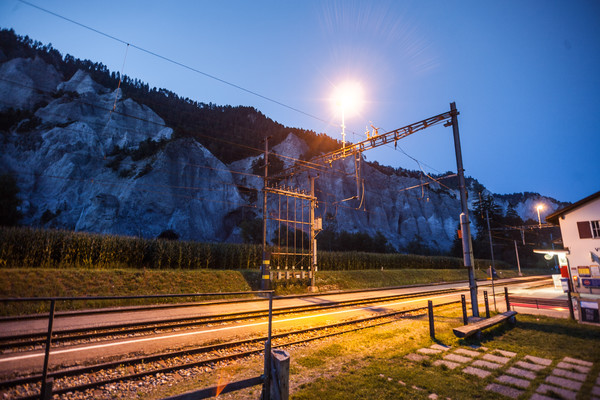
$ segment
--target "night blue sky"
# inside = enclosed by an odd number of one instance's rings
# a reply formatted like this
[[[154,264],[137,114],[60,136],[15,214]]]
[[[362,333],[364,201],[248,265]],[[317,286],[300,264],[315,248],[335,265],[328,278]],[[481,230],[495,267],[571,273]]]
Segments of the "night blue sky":
[[[15,0],[0,0],[0,26],[51,45],[63,53],[100,62],[127,75],[205,103],[252,106],[284,125],[314,130],[340,139],[340,120],[329,100],[335,86],[347,80],[359,81],[365,90],[365,105],[360,113],[346,118],[349,141],[363,140],[365,128],[371,122],[385,132],[449,110],[450,101],[458,105],[465,174],[475,177],[495,194],[530,191],[572,202],[600,190],[600,96],[600,2],[596,1],[390,1],[111,1],[31,0],[38,6],[303,112],[299,112],[130,47],[118,42]],[[412,158],[390,147],[366,152],[367,160],[418,170],[417,158],[426,172],[442,173],[456,170],[451,129],[439,126],[422,131],[398,143]]]

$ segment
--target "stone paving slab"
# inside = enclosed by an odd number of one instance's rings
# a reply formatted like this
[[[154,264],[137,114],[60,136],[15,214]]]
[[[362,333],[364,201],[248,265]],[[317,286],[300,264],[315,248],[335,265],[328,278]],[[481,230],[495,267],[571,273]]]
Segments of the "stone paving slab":
[[[600,386],[594,386],[592,389],[592,395],[596,396],[600,396]]]
[[[513,352],[502,350],[497,349],[493,351],[497,353],[498,353],[503,356],[506,357],[512,358],[516,356],[518,354]]]
[[[537,392],[542,394],[553,393],[560,396],[564,399],[569,400],[576,400],[577,393],[566,389],[556,387],[550,385],[542,384],[537,388]]]
[[[510,374],[514,376],[525,378],[531,380],[535,379],[537,375],[533,372],[528,370],[521,369],[516,367],[511,367],[504,373]]]
[[[600,385],[600,374],[596,380],[596,385]]]
[[[552,384],[575,391],[577,391],[581,389],[582,383],[580,382],[564,378],[557,377],[552,375],[548,376],[547,376],[545,381]]]
[[[426,355],[425,355],[414,353],[410,353],[405,356],[405,358],[411,361],[416,362],[420,362],[424,360],[428,360],[430,358]]]
[[[586,366],[591,368],[593,365],[593,363],[588,361],[578,359],[567,357],[566,357],[562,360],[565,362],[573,364],[577,364],[582,366]]]
[[[472,358],[468,357],[466,357],[454,354],[448,354],[443,357],[446,360],[448,360],[461,363],[466,363],[472,361]]]
[[[524,393],[524,392],[525,391],[514,388],[494,383],[491,383],[486,386],[485,390],[490,391],[501,394],[505,396],[510,397],[514,399],[518,398],[520,395]]]
[[[478,357],[481,353],[477,351],[469,350],[460,348],[453,352],[456,354],[461,354],[470,357]]]
[[[529,355],[526,355],[525,358],[527,361],[532,362],[536,364],[547,366],[551,365],[552,361],[551,359],[542,358]]]
[[[450,349],[451,347],[449,346],[438,344],[437,343],[432,345],[429,348],[437,350],[446,351]]]
[[[437,360],[432,364],[435,366],[439,366],[444,365],[450,369],[452,370],[456,368],[461,365],[461,364],[450,361],[444,360]]]
[[[532,400],[555,400],[554,398],[546,396],[543,395],[538,393],[534,393],[534,395],[529,399]]]
[[[519,361],[514,364],[518,367],[523,368],[534,371],[540,371],[547,368],[541,365],[530,363],[523,361]]]
[[[500,364],[494,363],[487,361],[481,360],[477,360],[471,364],[473,365],[471,366],[478,367],[483,367],[488,369],[495,370],[503,366]]]
[[[485,360],[494,362],[502,364],[506,364],[509,360],[510,362],[510,358],[501,356],[498,356],[490,354],[485,354],[483,357]]]
[[[496,379],[498,381],[502,383],[508,384],[519,387],[519,388],[526,389],[531,383],[529,380],[516,378],[512,376],[506,375],[502,375]]]
[[[552,371],[552,375],[566,378],[583,382],[586,379],[587,375],[566,370],[557,368],[556,368]]]
[[[443,352],[440,350],[428,348],[421,348],[417,350],[417,352],[425,354],[437,354]]]
[[[470,366],[463,369],[463,372],[472,375],[474,375],[482,379],[484,379],[490,375],[491,375],[491,372]]]
[[[559,362],[556,366],[558,368],[569,370],[574,370],[578,372],[587,374],[590,370],[590,367],[582,366],[574,364],[569,363],[562,361],[563,362]]]

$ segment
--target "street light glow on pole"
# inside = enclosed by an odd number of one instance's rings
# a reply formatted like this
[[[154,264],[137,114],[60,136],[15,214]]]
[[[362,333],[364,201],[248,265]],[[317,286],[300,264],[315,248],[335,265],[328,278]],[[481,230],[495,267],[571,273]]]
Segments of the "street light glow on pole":
[[[333,104],[336,111],[340,112],[342,121],[341,125],[342,131],[342,137],[343,147],[345,147],[346,140],[345,125],[345,120],[346,116],[351,116],[360,112],[364,101],[363,99],[364,95],[363,89],[359,82],[350,81],[342,84],[336,87],[333,94],[332,99]]]
[[[536,207],[537,209],[537,213],[538,217],[539,227],[541,230],[541,222],[540,211],[544,209],[544,205],[540,204]]]

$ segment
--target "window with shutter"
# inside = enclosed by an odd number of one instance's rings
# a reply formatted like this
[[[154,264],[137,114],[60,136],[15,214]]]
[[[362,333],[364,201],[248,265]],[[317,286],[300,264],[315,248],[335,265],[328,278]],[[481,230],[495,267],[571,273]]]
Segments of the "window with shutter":
[[[592,238],[592,232],[591,228],[590,223],[589,221],[579,221],[581,222],[577,222],[578,232],[579,230],[579,236],[581,239]]]
[[[600,238],[600,221],[598,220],[594,221],[590,221],[591,229],[593,238]]]

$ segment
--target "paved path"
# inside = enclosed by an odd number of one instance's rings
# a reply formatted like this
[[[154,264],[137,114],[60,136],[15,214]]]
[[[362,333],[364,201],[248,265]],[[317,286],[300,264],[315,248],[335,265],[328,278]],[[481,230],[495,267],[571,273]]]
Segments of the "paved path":
[[[508,399],[524,398],[525,393],[534,393],[527,398],[533,400],[550,400],[558,398],[567,400],[584,399],[600,400],[600,375],[594,376],[590,373],[594,366],[592,362],[584,360],[568,357],[558,359],[542,358],[531,355],[520,356],[513,352],[483,347],[449,347],[436,344],[429,347],[420,349],[415,353],[411,353],[405,357],[410,360],[418,362],[427,359],[435,358],[433,366],[454,370],[458,373],[468,374],[481,381],[486,380],[485,390],[497,393]],[[592,381],[592,389],[583,390],[584,384]],[[539,382],[539,376],[544,379],[532,390],[533,381]]]

